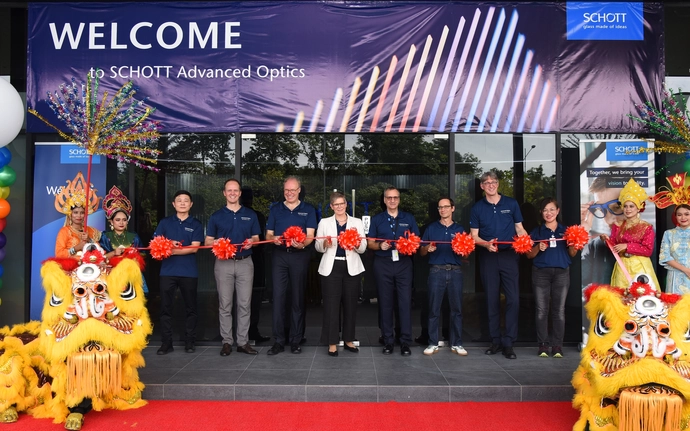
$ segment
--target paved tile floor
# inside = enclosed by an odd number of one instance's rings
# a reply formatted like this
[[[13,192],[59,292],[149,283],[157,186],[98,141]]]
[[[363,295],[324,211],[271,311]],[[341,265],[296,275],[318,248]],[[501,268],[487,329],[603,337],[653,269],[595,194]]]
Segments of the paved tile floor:
[[[422,355],[424,346],[413,346],[411,357],[402,357],[397,346],[393,355],[382,355],[380,346],[364,342],[358,355],[339,348],[339,357],[329,357],[325,346],[304,345],[301,354],[293,354],[288,350],[276,356],[267,356],[271,341],[255,347],[260,353],[254,357],[234,351],[229,357],[220,357],[220,343],[209,342],[197,346],[196,353],[185,353],[183,344],[175,345],[175,352],[161,356],[156,355],[158,344],[154,341],[144,352],[146,366],[140,370],[140,378],[146,385],[143,397],[150,399],[254,400],[287,401],[364,401],[369,402],[402,401],[441,402],[456,401],[569,401],[574,393],[570,380],[579,360],[579,352],[575,346],[564,347],[564,358],[541,358],[536,356],[536,347],[516,347],[517,360],[509,360],[500,355],[488,356],[483,353],[486,347],[483,343],[465,345],[469,355],[465,357],[454,355],[447,346],[431,357]],[[367,335],[378,334],[378,328],[366,328]]]

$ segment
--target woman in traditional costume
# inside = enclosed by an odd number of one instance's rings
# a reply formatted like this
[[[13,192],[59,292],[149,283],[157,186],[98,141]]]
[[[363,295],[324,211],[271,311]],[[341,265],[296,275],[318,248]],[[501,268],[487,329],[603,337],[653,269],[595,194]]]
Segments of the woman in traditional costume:
[[[86,201],[85,182],[83,175],[80,171],[72,181],[67,180],[67,185],[60,193],[56,194],[55,205],[56,210],[66,215],[65,224],[59,231],[56,239],[55,250],[55,256],[61,258],[79,258],[85,245],[89,243],[98,242],[101,236],[100,231],[92,227],[85,227],[86,210],[90,215],[96,211],[100,199],[96,194],[92,186],[89,195],[89,202]]]
[[[626,219],[612,223],[610,236],[604,234],[600,236],[619,257],[614,267],[610,285],[625,289],[630,286],[630,277],[635,280],[639,274],[646,274],[650,279],[649,284],[653,284],[656,288],[660,287],[650,258],[655,244],[655,235],[652,225],[641,219],[639,213],[645,209],[645,201],[648,197],[645,191],[634,179],[630,179],[619,195],[619,199]],[[619,265],[622,261],[624,268]]]
[[[128,223],[131,216],[132,206],[130,201],[117,186],[113,186],[103,200],[102,206],[105,212],[110,227],[110,231],[105,231],[101,234],[100,241],[100,245],[106,253],[105,257],[109,259],[116,256],[121,256],[126,248],[133,247],[138,248],[143,247],[142,243],[137,233],[128,231]],[[148,294],[148,287],[144,278],[143,283],[144,294]]]

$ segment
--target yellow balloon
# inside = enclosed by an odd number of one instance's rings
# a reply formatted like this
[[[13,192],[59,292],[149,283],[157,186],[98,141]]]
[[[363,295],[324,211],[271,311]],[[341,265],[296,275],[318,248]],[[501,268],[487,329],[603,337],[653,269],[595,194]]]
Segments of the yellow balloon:
[[[6,199],[9,197],[10,193],[10,187],[0,187],[0,199]]]

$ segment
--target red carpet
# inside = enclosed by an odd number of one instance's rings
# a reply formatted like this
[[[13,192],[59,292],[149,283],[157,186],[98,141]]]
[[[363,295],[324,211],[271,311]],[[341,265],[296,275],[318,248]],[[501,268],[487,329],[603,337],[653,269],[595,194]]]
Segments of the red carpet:
[[[365,430],[388,431],[415,430],[502,430],[519,431],[564,430],[571,429],[579,414],[568,402],[526,402],[504,403],[463,402],[453,403],[340,403],[181,401],[150,401],[148,405],[138,410],[93,412],[87,414],[83,430],[134,430],[138,431],[215,430],[292,430],[313,431],[342,429],[348,431]],[[64,429],[62,424],[54,424],[49,420],[38,420],[22,414],[16,424],[0,424],[1,431],[29,430],[36,431]]]

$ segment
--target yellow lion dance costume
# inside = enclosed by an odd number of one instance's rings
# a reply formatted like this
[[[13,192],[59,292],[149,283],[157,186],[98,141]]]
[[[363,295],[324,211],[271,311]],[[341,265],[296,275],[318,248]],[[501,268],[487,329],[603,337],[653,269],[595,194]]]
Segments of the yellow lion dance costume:
[[[147,403],[140,396],[145,385],[139,381],[137,368],[144,366],[142,352],[153,329],[145,304],[141,272],[144,262],[136,249],[128,249],[122,256],[105,261],[101,248],[93,244],[87,246],[80,260],[70,259],[48,259],[42,266],[41,273],[46,293],[42,321],[0,329],[0,422],[10,423],[17,420],[19,412],[27,412],[37,418],[53,418],[55,423],[65,422],[66,429],[81,429],[84,411],[75,413],[79,406],[87,405],[98,411],[109,408],[122,410],[141,407]]]
[[[572,404],[582,412],[573,429],[575,431],[678,431],[690,429],[690,296],[662,293],[650,284],[647,276],[640,274],[627,290],[605,285],[592,285],[585,290],[586,309],[590,324],[586,345],[581,354],[582,359],[572,379],[576,393]]]

